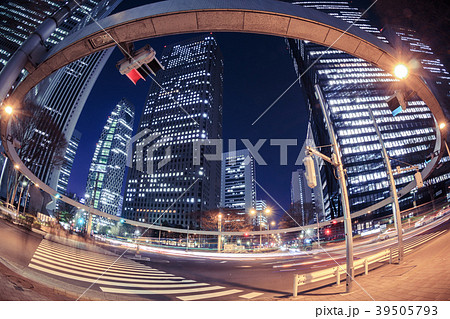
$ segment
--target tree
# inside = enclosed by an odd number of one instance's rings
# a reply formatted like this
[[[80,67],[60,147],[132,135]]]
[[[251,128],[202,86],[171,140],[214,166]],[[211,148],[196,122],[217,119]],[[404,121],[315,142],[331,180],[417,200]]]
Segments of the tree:
[[[202,212],[195,212],[192,214],[194,218],[196,218],[201,230],[217,231],[219,226],[219,215],[221,215],[221,227],[222,231],[226,232],[237,231],[250,231],[252,228],[251,219],[249,215],[244,211],[225,208],[220,209]]]
[[[58,222],[61,222],[70,223],[74,217],[77,211],[77,208],[67,203],[60,201],[58,205],[58,209],[55,212],[55,218],[57,218]]]
[[[293,203],[295,204],[291,204],[291,206],[288,211],[286,215],[285,213],[280,220],[279,225],[278,224],[279,229],[289,228],[302,226],[303,224],[303,219],[302,214],[301,207],[299,203]]]

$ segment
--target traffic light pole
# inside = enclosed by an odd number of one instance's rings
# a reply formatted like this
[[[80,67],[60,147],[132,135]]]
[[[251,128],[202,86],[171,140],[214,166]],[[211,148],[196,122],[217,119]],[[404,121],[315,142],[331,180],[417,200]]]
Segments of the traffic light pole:
[[[392,206],[394,218],[395,228],[397,229],[398,249],[398,263],[401,264],[403,257],[403,239],[402,222],[402,218],[400,214],[400,206],[398,202],[397,188],[395,186],[394,174],[392,172],[391,162],[389,158],[388,154],[384,145],[383,139],[381,135],[380,130],[373,114],[372,109],[368,107],[370,118],[372,121],[375,128],[375,132],[377,133],[378,137],[381,147],[381,152],[383,156],[384,163],[386,166],[387,173],[389,178],[389,184],[391,188],[391,195],[394,200],[394,205]]]
[[[223,216],[219,215],[218,224],[218,229],[219,233],[218,238],[218,253],[222,252],[221,251],[222,241],[222,236],[220,232],[222,231],[221,223],[222,219],[222,217]]]
[[[337,142],[328,114],[325,108],[325,101],[319,86],[315,84],[315,89],[327,126],[329,136],[333,146],[333,154],[332,159],[328,157],[308,146],[306,147],[307,151],[316,155],[327,161],[336,167],[338,174],[339,182],[341,190],[341,198],[344,215],[344,223],[346,247],[346,291],[347,293],[351,292],[353,285],[354,272],[353,261],[353,248],[352,225],[350,213],[350,207],[346,182],[345,177],[345,171],[344,171],[339,148]]]
[[[397,192],[390,162],[382,137],[370,106],[369,105],[368,110],[369,114],[375,128],[382,150],[382,154],[386,167],[390,185],[391,195],[394,201],[393,208],[393,213],[395,226],[397,231],[398,241],[398,261],[399,265],[402,262],[404,250],[403,249],[403,240],[402,235],[403,235],[401,219],[400,211]]]

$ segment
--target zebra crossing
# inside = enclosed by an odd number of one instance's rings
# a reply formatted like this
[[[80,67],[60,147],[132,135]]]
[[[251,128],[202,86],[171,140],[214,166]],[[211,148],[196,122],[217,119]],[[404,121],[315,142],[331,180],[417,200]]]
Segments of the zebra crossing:
[[[404,243],[404,254],[410,253],[412,251],[417,247],[431,240],[436,237],[437,237],[446,232],[446,230],[441,230],[443,231],[437,231],[432,233],[414,236],[409,240]],[[392,254],[395,258],[398,254],[398,246],[394,246],[393,248],[392,246]]]
[[[52,242],[44,239],[37,248],[28,266],[30,268],[59,278],[78,281],[82,285],[96,284],[92,288],[108,293],[146,296],[151,295],[164,295],[176,300],[190,301],[199,300],[221,300],[219,298],[230,297],[234,300],[246,300],[258,297],[264,294],[257,292],[245,292],[239,289],[232,289],[222,286],[214,285],[189,279],[138,263],[128,259],[105,255],[80,250]]]

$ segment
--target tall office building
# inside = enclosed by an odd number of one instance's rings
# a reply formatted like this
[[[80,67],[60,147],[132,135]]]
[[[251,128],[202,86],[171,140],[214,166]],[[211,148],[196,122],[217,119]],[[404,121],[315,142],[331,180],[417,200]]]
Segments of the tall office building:
[[[121,193],[125,170],[127,156],[126,149],[127,143],[132,138],[134,119],[135,114],[133,105],[124,98],[116,104],[103,129],[99,140],[96,146],[94,154],[89,171],[86,189],[86,194],[90,195],[86,201],[88,205],[107,213],[114,215],[120,214],[119,208],[122,202]]]
[[[315,195],[311,188],[308,187],[305,175],[305,169],[298,169],[292,173],[291,180],[291,203],[294,213],[300,215],[303,225],[310,223],[310,220],[313,220],[315,216],[315,203],[314,199]]]
[[[248,213],[250,209],[254,209],[256,204],[255,166],[254,159],[253,157],[247,149],[245,149],[232,152],[222,153],[221,196],[220,206],[229,208],[238,209]]]
[[[53,14],[65,5],[65,1],[51,0],[40,1],[28,0],[9,0],[1,2],[0,7],[0,71],[20,46],[45,19]],[[122,0],[88,0],[81,6],[76,7],[73,14],[69,17],[56,29],[45,43],[47,47],[51,47],[63,40],[69,33],[79,30],[87,24],[92,22],[89,16],[98,19],[102,18],[112,12]]]
[[[64,157],[65,161],[61,168],[61,171],[56,189],[59,194],[67,195],[67,189],[68,183],[71,173],[73,164],[81,137],[82,134],[77,130],[74,130],[71,138],[68,144],[66,152]]]
[[[424,103],[415,96],[410,99],[407,110],[394,117],[387,106],[386,101],[393,93],[398,81],[389,74],[365,61],[335,49],[330,49],[310,42],[288,39],[296,70],[300,74],[307,70],[300,83],[306,91],[311,115],[311,125],[316,145],[330,145],[320,106],[322,103],[330,117],[342,155],[342,159],[347,175],[347,183],[351,212],[360,211],[390,196],[390,190],[385,166],[380,151],[381,147],[367,109],[372,109],[379,125],[393,167],[399,166],[418,165],[422,170],[426,156],[432,152],[436,141],[436,135],[433,116]],[[373,34],[382,41],[387,42],[383,35],[364,18],[357,21],[361,14],[359,10],[351,6],[349,1],[336,0],[332,1],[289,1],[303,6],[318,10],[350,23],[356,22],[354,26]],[[324,220],[342,216],[339,191],[332,169],[329,165],[323,165],[320,173],[324,199],[330,202],[324,210]],[[396,188],[400,189],[413,180],[414,171],[395,173]],[[401,209],[412,205],[414,195],[408,194],[400,199]],[[375,215],[393,211],[389,205],[374,212]],[[330,155],[331,149],[322,147],[322,152]]]
[[[52,117],[52,122],[56,124],[57,130],[61,132],[64,138],[69,141],[88,96],[96,80],[113,49],[109,49],[91,55],[74,62],[59,70],[40,83],[28,94],[27,98],[33,101],[41,107],[43,112]],[[0,69],[5,64],[16,50],[35,29],[44,20],[65,4],[60,1],[45,1],[11,0],[0,5],[0,35]],[[112,12],[122,0],[90,0],[76,8],[74,14],[60,25],[45,43],[50,48],[58,43],[69,34],[79,30],[96,19],[104,18]],[[42,145],[46,144],[46,135],[56,135],[54,129],[44,127],[32,137],[37,142],[24,153],[20,155],[26,166],[32,170],[35,175],[56,190],[61,168],[51,165],[55,154],[51,151],[44,151]],[[25,69],[21,74],[26,75]]]
[[[221,161],[206,161],[203,155],[215,153],[215,147],[211,145],[200,146],[200,165],[193,165],[193,142],[209,139],[220,139],[222,135],[223,58],[215,38],[209,34],[186,41],[166,46],[160,60],[166,70],[159,71],[156,77],[157,84],[152,83],[141,119],[138,134],[145,134],[137,140],[136,145],[142,146],[144,155],[139,156],[133,151],[132,166],[129,170],[123,206],[123,217],[141,221],[163,223],[174,225],[188,226],[197,224],[191,213],[215,209],[219,206],[220,196]],[[144,141],[150,133],[162,135],[151,144],[152,149],[157,148],[155,153],[147,155],[151,145],[143,145]],[[153,174],[148,174],[138,170],[137,164],[153,165]],[[171,153],[169,158],[164,156],[169,148]],[[170,160],[162,166],[162,159]]]
[[[264,200],[256,200],[255,205],[255,211],[256,209],[255,215],[252,220],[252,224],[256,226],[263,225],[268,225],[267,215],[265,212],[268,207],[267,202]]]

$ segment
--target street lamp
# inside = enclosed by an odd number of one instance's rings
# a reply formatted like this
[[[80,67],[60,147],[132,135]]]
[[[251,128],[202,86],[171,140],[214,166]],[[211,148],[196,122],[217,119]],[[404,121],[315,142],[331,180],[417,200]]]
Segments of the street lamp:
[[[218,229],[219,233],[218,238],[218,250],[219,254],[221,250],[221,245],[222,237],[220,233],[222,231],[221,226],[222,218],[222,214],[219,213],[218,218]]]
[[[6,114],[11,115],[13,111],[13,108],[12,107],[8,105],[8,106],[5,107],[4,110]]]
[[[22,184],[22,186],[20,194],[17,208],[16,212],[18,215],[19,211],[20,205],[22,197],[22,195],[24,188],[28,185],[26,181],[23,181]]]
[[[409,72],[407,66],[406,66],[403,64],[399,64],[395,66],[394,70],[394,74],[397,78],[401,79],[405,79],[408,75]]]
[[[392,206],[395,225],[397,231],[398,247],[398,263],[400,264],[402,261],[404,252],[403,249],[403,242],[401,214],[399,204],[397,191],[390,162],[390,159],[386,150],[382,136],[377,123],[373,114],[371,107],[369,105],[368,110],[369,115],[375,129],[381,148],[382,157],[386,168],[389,181],[390,188],[390,192],[393,199],[393,204]]]
[[[259,226],[259,230],[262,231],[262,223],[261,225],[262,217],[262,210],[259,210],[259,216],[258,220]],[[265,214],[270,214],[271,212],[272,211],[268,208],[267,208],[264,210]],[[262,236],[260,233],[260,244],[260,248],[262,248]],[[256,214],[256,211],[253,209],[251,209],[250,212],[252,215]]]

